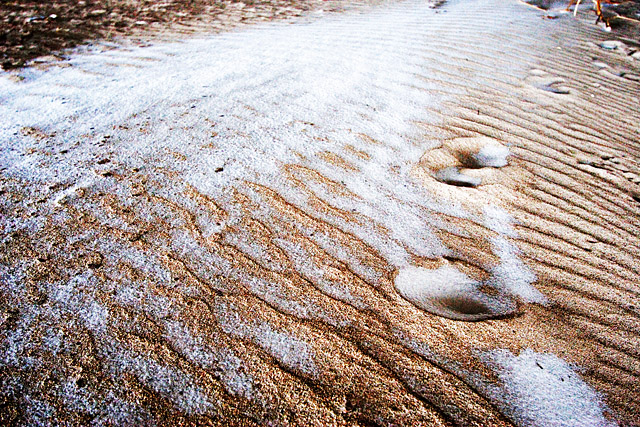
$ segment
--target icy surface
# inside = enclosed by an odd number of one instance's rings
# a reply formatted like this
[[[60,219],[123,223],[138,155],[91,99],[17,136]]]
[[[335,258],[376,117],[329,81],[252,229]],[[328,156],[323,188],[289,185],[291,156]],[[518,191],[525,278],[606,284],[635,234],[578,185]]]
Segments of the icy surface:
[[[517,356],[506,350],[496,350],[486,354],[487,363],[494,368],[502,385],[493,391],[493,398],[499,401],[505,408],[519,426],[560,427],[608,427],[616,425],[605,418],[603,413],[606,408],[600,397],[580,376],[573,367],[553,354],[541,354],[526,348]]]

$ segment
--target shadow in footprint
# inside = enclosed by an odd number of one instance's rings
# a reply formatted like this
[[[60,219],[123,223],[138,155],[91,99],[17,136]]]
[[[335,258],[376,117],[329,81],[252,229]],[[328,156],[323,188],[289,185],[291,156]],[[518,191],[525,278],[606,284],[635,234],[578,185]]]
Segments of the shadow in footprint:
[[[431,176],[441,182],[451,185],[463,187],[478,187],[483,183],[483,179],[473,170],[483,170],[489,168],[501,168],[508,164],[509,149],[496,140],[488,137],[471,137],[469,138],[458,138],[445,142],[442,147],[426,153],[421,160],[421,165],[430,171]]]
[[[420,267],[407,267],[399,271],[394,283],[399,294],[417,307],[433,314],[454,320],[471,321],[478,321],[503,317],[514,314],[518,308],[513,300],[507,296],[496,297],[483,293],[480,289],[482,282],[473,280],[453,266],[447,265],[433,270]]]

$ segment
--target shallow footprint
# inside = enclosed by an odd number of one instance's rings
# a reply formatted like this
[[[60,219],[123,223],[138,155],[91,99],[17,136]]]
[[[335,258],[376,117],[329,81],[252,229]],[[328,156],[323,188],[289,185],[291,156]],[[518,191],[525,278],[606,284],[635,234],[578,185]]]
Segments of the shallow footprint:
[[[485,294],[480,289],[481,283],[470,278],[453,266],[446,265],[434,270],[418,267],[407,267],[399,271],[394,283],[399,294],[417,307],[433,314],[454,320],[473,321],[478,321],[502,317],[515,313],[517,306],[513,301],[505,297],[499,298]]]
[[[529,76],[525,79],[529,84],[535,88],[549,93],[565,95],[570,94],[571,90],[565,86],[560,85],[566,81],[564,79],[550,75],[546,71],[538,69],[533,69],[529,71]]]
[[[468,137],[466,138],[458,138],[445,142],[442,147],[428,152],[424,155],[420,161],[421,166],[430,171],[431,176],[437,180],[446,184],[464,187],[477,187],[483,183],[483,177],[487,178],[487,173],[491,174],[489,168],[501,168],[508,164],[509,149],[496,140],[488,137]],[[484,169],[483,173],[474,170]]]
[[[562,86],[558,86],[559,84],[564,83],[564,80],[559,78],[552,78],[550,79],[546,79],[538,82],[533,85],[536,87],[544,91],[556,94],[560,94],[565,95],[571,93],[568,87]]]
[[[459,168],[454,166],[438,170],[433,175],[436,179],[447,184],[452,185],[464,187],[477,187],[482,183],[482,179],[478,177],[471,176],[461,172]]]

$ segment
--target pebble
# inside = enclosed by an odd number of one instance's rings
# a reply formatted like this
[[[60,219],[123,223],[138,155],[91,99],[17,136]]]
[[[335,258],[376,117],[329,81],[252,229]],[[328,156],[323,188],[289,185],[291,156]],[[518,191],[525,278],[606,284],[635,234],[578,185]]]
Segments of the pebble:
[[[600,69],[607,68],[609,68],[609,65],[603,62],[599,61],[594,61],[593,64],[596,67]]]
[[[440,181],[452,185],[466,187],[476,187],[480,185],[482,181],[481,178],[474,177],[464,174],[460,172],[458,167],[447,167],[449,168],[442,169],[438,171],[433,176]]]
[[[104,9],[97,9],[90,12],[89,11],[89,15],[94,16],[100,16],[105,14],[108,12]]]

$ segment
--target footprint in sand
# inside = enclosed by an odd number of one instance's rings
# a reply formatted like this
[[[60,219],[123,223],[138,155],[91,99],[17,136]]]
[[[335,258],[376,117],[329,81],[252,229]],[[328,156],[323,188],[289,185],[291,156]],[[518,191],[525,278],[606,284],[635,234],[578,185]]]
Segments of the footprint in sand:
[[[530,84],[530,85],[539,90],[554,94],[565,95],[572,93],[572,90],[562,84],[566,81],[559,77],[553,76],[547,73],[546,71],[538,69],[533,69],[529,71],[529,76],[524,80]]]
[[[441,148],[432,150],[423,156],[420,162],[423,167],[431,172],[431,176],[440,181],[447,184],[464,187],[477,187],[485,183],[493,172],[491,168],[501,168],[508,164],[509,149],[495,139],[484,137],[473,137],[469,138],[458,138],[445,142]]]
[[[448,264],[436,269],[430,269],[419,267],[408,267],[400,270],[394,282],[397,290],[401,296],[419,308],[436,315],[454,320],[477,321],[501,317],[515,313],[518,307],[511,298],[504,296],[499,297],[486,294],[481,291],[482,282],[474,280],[453,266]]]

